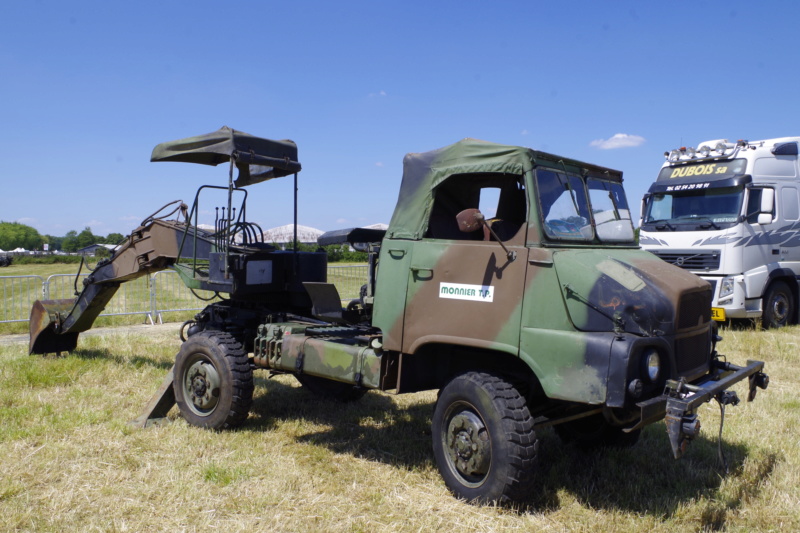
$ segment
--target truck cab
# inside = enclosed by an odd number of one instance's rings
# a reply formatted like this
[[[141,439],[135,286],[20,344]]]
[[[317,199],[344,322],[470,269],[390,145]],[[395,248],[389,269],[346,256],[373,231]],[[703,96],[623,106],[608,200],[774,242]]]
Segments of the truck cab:
[[[713,292],[713,319],[720,321],[731,319],[761,319],[764,327],[777,327],[797,323],[798,279],[800,272],[800,242],[797,238],[800,220],[798,149],[799,137],[785,137],[754,142],[740,141],[733,143],[723,139],[703,142],[696,148],[681,148],[664,153],[666,158],[657,178],[643,199],[640,238],[641,246],[664,260],[700,276],[711,284]]]
[[[371,324],[382,336],[383,361],[396,370],[381,384],[398,392],[441,389],[433,418],[434,452],[446,483],[457,495],[472,500],[515,499],[530,481],[520,466],[535,457],[535,429],[553,425],[560,438],[586,446],[634,444],[642,427],[667,416],[674,456],[679,457],[699,427],[694,409],[744,378],[762,373],[763,363],[723,369],[715,349],[716,329],[711,318],[711,287],[705,281],[638,248],[619,171],[529,149],[467,139],[437,151],[407,155],[397,206],[381,245]],[[683,383],[691,388],[692,405],[676,403]],[[494,419],[496,411],[515,413],[505,418],[517,429],[501,429],[502,421]],[[512,445],[497,434],[519,432],[511,440],[528,444]],[[492,460],[514,473],[508,476],[493,470]],[[498,460],[497,449],[509,459]],[[489,446],[478,435],[488,435]]]

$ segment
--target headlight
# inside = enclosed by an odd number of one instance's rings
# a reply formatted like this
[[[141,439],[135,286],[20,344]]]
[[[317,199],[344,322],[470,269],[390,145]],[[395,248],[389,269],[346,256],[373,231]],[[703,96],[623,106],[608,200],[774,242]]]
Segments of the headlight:
[[[654,348],[649,348],[644,353],[644,360],[645,368],[648,379],[652,382],[656,382],[660,374],[661,366],[660,357],[658,351]]]
[[[722,281],[720,286],[719,299],[729,296],[734,293],[734,278],[730,277],[725,277]]]

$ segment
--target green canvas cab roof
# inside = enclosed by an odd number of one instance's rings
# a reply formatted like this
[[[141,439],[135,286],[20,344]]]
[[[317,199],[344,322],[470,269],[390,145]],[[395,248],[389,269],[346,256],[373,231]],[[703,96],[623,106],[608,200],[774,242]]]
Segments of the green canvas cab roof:
[[[387,232],[389,238],[418,240],[422,238],[433,202],[434,190],[446,179],[452,176],[486,173],[498,173],[522,175],[531,172],[535,166],[546,166],[571,173],[600,175],[613,181],[622,181],[622,172],[524,147],[499,144],[468,138],[442,148],[424,153],[408,153],[404,159],[404,170],[397,204]]]

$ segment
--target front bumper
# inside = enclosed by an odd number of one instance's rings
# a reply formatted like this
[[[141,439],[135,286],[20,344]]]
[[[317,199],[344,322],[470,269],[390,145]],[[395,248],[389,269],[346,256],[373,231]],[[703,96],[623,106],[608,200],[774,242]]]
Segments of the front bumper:
[[[718,360],[712,361],[712,372],[694,383],[688,384],[684,380],[667,382],[664,393],[660,396],[638,403],[641,418],[638,424],[624,431],[632,431],[664,418],[674,457],[680,458],[689,443],[699,430],[700,425],[695,412],[699,406],[714,399],[723,404],[737,405],[739,401],[736,392],[726,390],[747,377],[749,381],[748,403],[754,399],[758,388],[766,389],[770,378],[763,373],[764,363],[759,361],[750,361],[743,367]]]

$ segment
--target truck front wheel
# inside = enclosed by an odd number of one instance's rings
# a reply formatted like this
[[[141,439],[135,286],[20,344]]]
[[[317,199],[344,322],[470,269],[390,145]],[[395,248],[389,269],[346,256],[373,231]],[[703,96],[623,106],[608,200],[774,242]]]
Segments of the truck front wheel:
[[[217,331],[205,331],[194,335],[184,342],[176,358],[173,387],[176,401],[183,417],[192,425],[214,429],[229,429],[241,425],[247,417],[251,405],[254,386],[252,372],[248,357],[241,344],[231,335]]]
[[[515,387],[501,378],[486,373],[470,372],[456,377],[441,390],[434,412],[432,424],[433,449],[438,468],[447,486],[456,496],[477,503],[522,501],[532,493],[538,444],[532,418],[524,398]]]
[[[795,311],[793,294],[788,285],[782,281],[775,281],[770,285],[768,290],[764,297],[763,304],[762,326],[766,329],[778,328],[788,325],[792,322]]]

